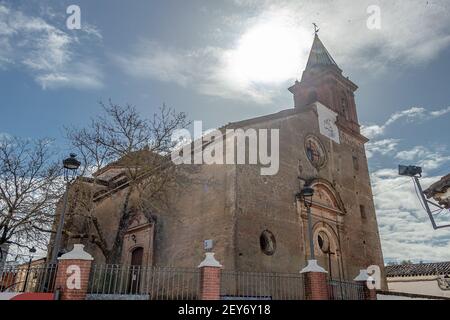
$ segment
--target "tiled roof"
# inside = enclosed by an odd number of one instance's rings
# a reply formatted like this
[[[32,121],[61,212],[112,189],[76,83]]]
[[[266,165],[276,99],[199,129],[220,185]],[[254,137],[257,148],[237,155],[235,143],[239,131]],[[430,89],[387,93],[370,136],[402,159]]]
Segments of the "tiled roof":
[[[313,44],[307,64],[306,70],[316,67],[321,67],[332,66],[340,69],[335,61],[325,47],[322,42],[316,34]]]
[[[438,275],[450,275],[450,262],[441,262],[439,263],[428,263],[412,264],[400,265],[386,266],[385,268],[387,277],[408,277],[415,276]]]

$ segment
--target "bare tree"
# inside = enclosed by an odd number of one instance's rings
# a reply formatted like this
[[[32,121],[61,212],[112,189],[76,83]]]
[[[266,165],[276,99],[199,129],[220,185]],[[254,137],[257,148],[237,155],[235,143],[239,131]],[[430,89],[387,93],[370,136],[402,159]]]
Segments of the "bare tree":
[[[93,119],[88,127],[81,129],[67,129],[67,135],[72,144],[81,156],[84,163],[84,176],[87,177],[109,164],[113,163],[122,169],[120,186],[115,185],[109,189],[125,187],[125,194],[120,210],[119,219],[112,243],[107,241],[104,230],[96,215],[95,208],[95,202],[98,197],[97,186],[103,184],[95,174],[88,179],[80,179],[75,189],[77,208],[73,208],[71,215],[85,218],[85,232],[77,233],[72,230],[66,230],[66,234],[73,238],[85,238],[98,247],[104,256],[107,263],[117,263],[121,257],[123,240],[132,219],[138,211],[146,214],[148,219],[151,219],[149,208],[152,202],[159,198],[175,179],[175,167],[170,158],[170,153],[175,144],[172,140],[172,135],[176,129],[185,128],[188,124],[185,113],[176,113],[173,109],[163,106],[149,119],[142,117],[135,108],[129,105],[121,106],[113,104],[110,100],[109,104],[101,104],[103,108],[103,113],[100,117]]]
[[[0,245],[11,244],[23,248],[39,247],[45,249],[54,219],[55,206],[63,191],[60,166],[55,162],[55,154],[52,150],[51,141],[45,139],[36,141],[7,136],[0,139]]]

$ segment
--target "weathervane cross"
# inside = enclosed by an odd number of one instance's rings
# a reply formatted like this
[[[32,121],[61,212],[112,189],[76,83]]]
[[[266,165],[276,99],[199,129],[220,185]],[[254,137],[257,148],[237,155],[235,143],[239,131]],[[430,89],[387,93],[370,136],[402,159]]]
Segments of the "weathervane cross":
[[[313,24],[315,31],[315,35],[317,35],[320,30],[317,25],[318,24],[314,23]]]

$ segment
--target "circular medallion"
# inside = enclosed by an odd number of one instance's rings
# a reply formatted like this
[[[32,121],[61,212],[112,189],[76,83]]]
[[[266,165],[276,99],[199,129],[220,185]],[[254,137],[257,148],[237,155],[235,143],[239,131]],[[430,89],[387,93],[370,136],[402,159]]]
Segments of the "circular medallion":
[[[321,143],[319,139],[314,136],[308,136],[305,140],[305,149],[306,155],[311,164],[317,169],[318,169],[324,166],[326,162],[326,155],[325,150]]]

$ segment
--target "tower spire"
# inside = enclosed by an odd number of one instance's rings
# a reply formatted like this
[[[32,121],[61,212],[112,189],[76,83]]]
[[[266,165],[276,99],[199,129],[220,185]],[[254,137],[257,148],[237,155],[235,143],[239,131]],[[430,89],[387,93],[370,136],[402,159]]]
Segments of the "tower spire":
[[[345,122],[345,125],[352,131],[359,133],[358,121],[354,97],[354,93],[358,87],[353,82],[343,75],[341,70],[318,36],[319,28],[317,24],[313,22],[314,30],[314,39],[306,67],[303,73],[301,80],[296,82],[289,90],[294,96],[295,107],[300,108],[308,106],[318,101],[339,115],[341,123]]]
[[[319,29],[316,23],[313,23],[315,30],[315,35],[314,40],[305,71],[313,69],[328,67],[334,67],[338,69],[338,71],[342,71],[337,64],[320,39],[318,35]]]

